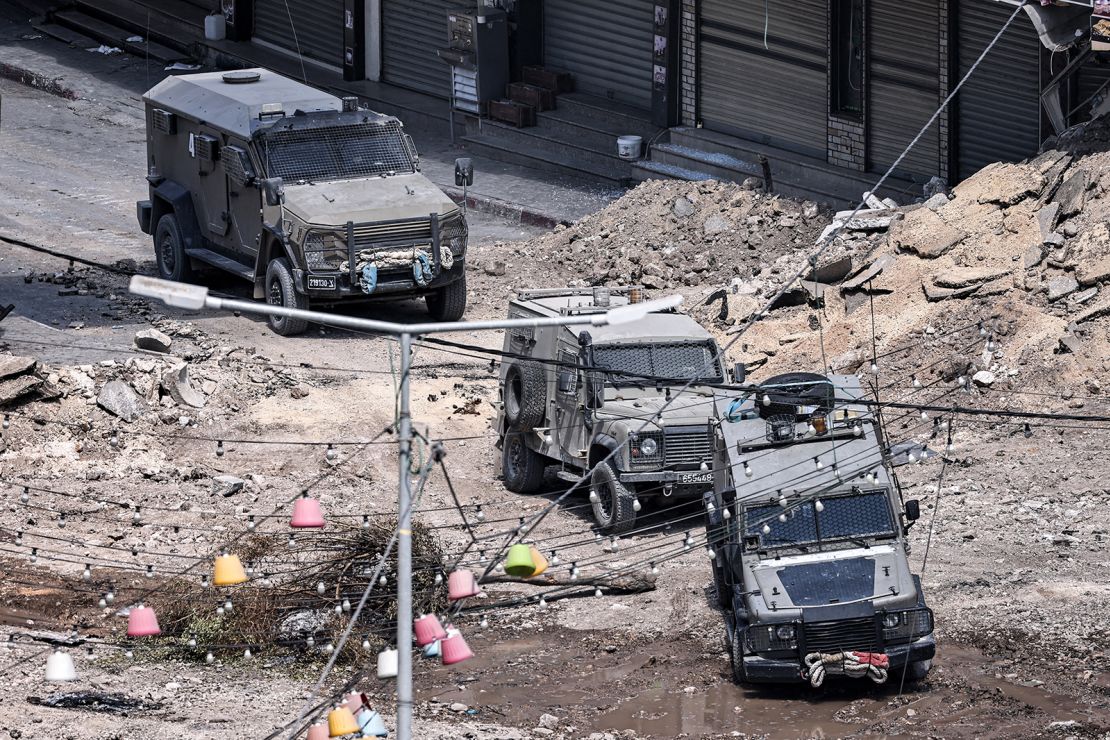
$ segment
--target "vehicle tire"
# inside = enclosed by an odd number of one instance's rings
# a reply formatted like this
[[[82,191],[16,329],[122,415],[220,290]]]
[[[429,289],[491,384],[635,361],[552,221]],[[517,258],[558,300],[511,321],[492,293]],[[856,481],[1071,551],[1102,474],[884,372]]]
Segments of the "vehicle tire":
[[[591,479],[591,492],[597,494],[597,501],[592,502],[592,507],[597,523],[601,529],[613,533],[627,532],[634,527],[637,515],[634,509],[635,494],[624,485],[609,462],[602,462],[595,466]]]
[[[743,658],[743,633],[738,627],[732,631],[729,647],[731,674],[734,682],[739,683],[746,683],[748,681],[744,667]]]
[[[925,680],[932,667],[932,658],[925,660],[910,662],[906,669],[905,681],[909,682],[919,682]]]
[[[295,309],[308,309],[308,298],[297,292],[288,260],[282,256],[271,261],[266,269],[266,292],[267,302],[272,305]],[[269,327],[277,334],[283,336],[292,336],[304,332],[308,324],[307,320],[284,317],[270,316],[268,320]]]
[[[714,587],[716,591],[716,598],[717,604],[722,610],[726,610],[730,608],[732,603],[732,589],[726,578],[725,568],[714,561],[711,566],[713,574]],[[718,552],[717,556],[722,558],[722,553]]]
[[[537,452],[528,447],[523,434],[516,432],[509,432],[504,438],[502,448],[502,471],[505,484],[509,490],[518,493],[531,493],[540,489],[544,483],[545,465],[544,458]]]
[[[504,412],[510,428],[516,431],[530,431],[544,422],[546,409],[546,373],[540,363],[525,361],[514,361],[507,370],[504,385]]]
[[[160,277],[167,280],[186,282],[192,279],[194,275],[189,258],[185,252],[183,241],[175,214],[169,213],[162,216],[157,223],[153,238],[157,265]]]
[[[445,286],[426,296],[425,300],[428,312],[432,319],[436,321],[452,322],[457,321],[463,317],[467,302],[467,292],[465,272],[461,278]]]
[[[771,402],[765,406],[761,397],[756,399],[756,405],[762,418],[784,414],[795,414],[798,405],[814,405],[831,411],[835,390],[833,384],[822,374],[798,372],[776,375],[761,383],[759,387],[768,389],[766,394]]]

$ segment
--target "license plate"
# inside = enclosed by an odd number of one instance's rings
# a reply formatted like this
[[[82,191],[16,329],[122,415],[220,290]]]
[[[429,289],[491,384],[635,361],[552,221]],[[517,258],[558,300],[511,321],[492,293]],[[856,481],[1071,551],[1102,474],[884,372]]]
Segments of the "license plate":
[[[337,286],[336,276],[308,276],[308,288],[320,290],[335,290]]]
[[[680,473],[677,482],[681,485],[712,483],[712,472],[698,472],[696,473]]]

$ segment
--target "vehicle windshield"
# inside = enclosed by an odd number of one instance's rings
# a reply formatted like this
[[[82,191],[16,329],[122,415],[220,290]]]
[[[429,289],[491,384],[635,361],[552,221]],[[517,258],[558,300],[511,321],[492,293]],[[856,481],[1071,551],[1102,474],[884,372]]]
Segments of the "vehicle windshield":
[[[881,489],[843,495],[823,497],[784,510],[778,503],[748,505],[744,509],[744,521],[745,541],[752,542],[757,536],[759,545],[748,549],[768,549],[780,547],[816,545],[832,541],[846,541],[893,537],[895,533],[892,513],[886,491]],[[816,504],[818,499],[821,503],[820,512]]]
[[[261,158],[268,177],[281,177],[285,182],[351,179],[415,171],[412,158],[398,122],[388,121],[301,129],[270,131],[262,136],[258,145]]]
[[[683,382],[698,380],[705,382],[723,382],[715,343],[709,342],[678,342],[672,343],[595,345],[594,350],[594,360],[597,366],[613,372],[605,373],[607,384],[614,386],[653,385],[657,378],[671,379]]]

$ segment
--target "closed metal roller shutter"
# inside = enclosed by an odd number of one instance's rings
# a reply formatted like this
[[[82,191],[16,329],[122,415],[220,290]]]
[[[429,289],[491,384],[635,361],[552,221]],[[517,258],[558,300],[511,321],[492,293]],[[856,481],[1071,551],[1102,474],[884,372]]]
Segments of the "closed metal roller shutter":
[[[936,110],[940,102],[939,87],[940,15],[934,0],[871,0],[869,23],[869,62],[868,155],[870,169],[885,171],[898,157]],[[900,164],[898,174],[921,182],[940,172],[939,121],[934,123]]]
[[[450,95],[450,66],[437,56],[437,50],[447,46],[447,18],[449,10],[457,10],[468,4],[457,0],[382,0],[383,43],[383,80],[392,84],[447,99]]]
[[[798,0],[770,3],[767,17],[767,48],[764,48],[764,0],[703,0],[699,30],[699,60],[700,70],[699,105],[700,117],[707,128],[824,158],[827,150],[827,90],[826,83],[827,53],[827,0]]]
[[[642,109],[650,109],[652,102],[653,32],[653,2],[649,0],[544,0],[544,60],[547,67],[568,71],[574,75],[577,91],[606,98]]]
[[[1018,161],[1037,153],[1040,141],[1040,79],[1039,74],[1040,42],[1027,16],[1021,12],[957,96],[957,131],[958,175],[960,179],[970,176],[987,164],[996,161]],[[959,69],[961,78],[1005,22],[1014,7],[977,0],[960,0],[958,10]]]
[[[339,68],[343,63],[343,0],[288,0],[288,6],[285,0],[256,0],[254,11],[255,15],[254,38],[270,43],[295,53],[299,50],[304,56]]]
[[[1078,94],[1073,104],[1080,106],[1073,117],[1072,124],[1080,123],[1089,120],[1091,108],[1091,103],[1086,101],[1099,92],[1100,88],[1110,80],[1110,63],[1098,63],[1097,59],[1092,59],[1084,64],[1079,73]],[[1103,97],[1110,96],[1110,85],[1106,90],[1102,92]]]

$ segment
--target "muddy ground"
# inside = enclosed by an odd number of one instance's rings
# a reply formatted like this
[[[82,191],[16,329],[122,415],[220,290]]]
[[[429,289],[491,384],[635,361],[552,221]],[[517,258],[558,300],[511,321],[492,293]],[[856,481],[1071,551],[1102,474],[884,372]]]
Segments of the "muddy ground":
[[[336,460],[326,458],[327,442],[367,440],[393,421],[393,342],[330,329],[282,340],[252,318],[170,311],[126,296],[123,276],[77,267],[84,294],[63,295],[65,262],[6,244],[0,252],[0,303],[15,302],[18,310],[0,325],[0,350],[37,357],[63,397],[21,405],[11,419],[1,459],[0,549],[8,574],[2,585],[5,633],[75,629],[102,642],[75,651],[80,679],[73,689],[123,693],[149,705],[121,715],[44,707],[33,701],[56,692],[42,680],[45,642],[0,645],[0,676],[9,686],[0,713],[0,731],[14,738],[262,738],[292,719],[324,661],[320,650],[285,649],[244,660],[241,649],[215,647],[213,664],[138,648],[130,659],[118,647],[125,622],[114,610],[246,529],[249,515],[260,517],[260,531],[287,532],[284,518],[261,519],[311,481],[328,514],[351,522],[396,511],[394,446],[342,444]],[[1107,617],[1107,430],[1039,429],[1033,437],[985,424],[959,427],[958,447],[938,492],[940,462],[898,470],[908,496],[923,499],[924,519],[912,530],[913,562],[921,573],[937,618],[938,656],[931,678],[921,686],[838,684],[822,689],[737,687],[730,682],[720,614],[712,607],[708,564],[700,548],[664,562],[654,590],[632,595],[583,596],[536,606],[488,610],[486,629],[475,611],[457,621],[478,657],[456,667],[417,661],[418,738],[647,737],[1105,737],[1110,730],[1110,634]],[[0,82],[6,105],[0,159],[0,232],[108,263],[127,258],[139,271],[150,271],[150,245],[134,226],[133,202],[144,194],[138,107],[121,97],[69,102]],[[463,505],[484,505],[479,532],[498,532],[558,496],[514,497],[494,477],[495,370],[487,356],[423,345],[416,351],[412,394],[418,427],[447,445],[446,465]],[[586,576],[681,538],[688,509],[647,512],[654,529],[623,540],[618,554],[593,541],[584,496],[573,496],[532,534],[567,561],[596,562]],[[538,233],[477,215],[473,255],[479,265],[506,263],[505,276],[473,271],[471,318],[501,317],[510,288],[532,280]],[[153,324],[173,336],[172,356],[186,360],[207,401],[200,410],[164,402],[156,387],[166,360],[131,348],[134,333]],[[466,539],[441,472],[431,475],[418,514],[450,556]],[[89,394],[111,379],[124,379],[158,404],[133,425],[119,422],[90,403]],[[683,263],[661,278],[695,301],[706,293],[700,273]],[[391,683],[368,679],[359,685],[392,720]],[[1106,398],[1075,380],[1073,391],[1094,412],[1106,413]],[[891,434],[928,438],[929,425],[891,419]],[[367,312],[372,316],[419,318],[423,307],[415,303]],[[212,482],[225,473],[244,480],[243,489],[226,496]],[[490,585],[488,604],[535,588]],[[335,672],[333,687],[373,660],[372,654]],[[501,346],[492,333],[451,338],[484,347]],[[96,603],[109,587],[120,593],[115,607],[100,609]],[[573,267],[561,263],[552,278],[575,279]],[[20,485],[62,493],[35,490],[26,505],[19,500]],[[826,348],[831,355],[856,349],[853,343]],[[93,563],[91,581],[80,578],[86,561]],[[89,146],[90,139],[115,142],[112,147]],[[966,404],[991,400],[980,390]],[[213,614],[220,599],[202,597]]]

